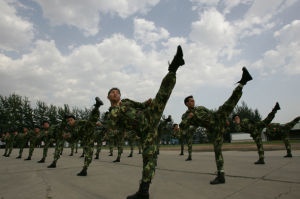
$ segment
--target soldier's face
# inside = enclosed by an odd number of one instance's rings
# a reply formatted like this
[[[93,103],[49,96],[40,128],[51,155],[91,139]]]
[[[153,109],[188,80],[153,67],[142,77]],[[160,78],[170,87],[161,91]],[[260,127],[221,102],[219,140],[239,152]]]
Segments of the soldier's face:
[[[23,130],[25,132],[29,131],[28,130],[28,128],[24,127]]]
[[[112,90],[109,94],[107,98],[111,101],[109,102],[119,102],[120,100],[121,95],[120,94],[118,90]]]
[[[49,129],[49,124],[50,123],[46,122],[43,124],[43,128],[47,129],[48,127]]]
[[[73,118],[68,118],[68,123],[71,127],[72,126],[75,124],[75,119]]]
[[[37,133],[41,130],[38,128],[36,128],[33,130]]]
[[[19,133],[16,131],[15,130],[14,135],[17,135]]]
[[[195,104],[195,102],[193,98],[189,98],[187,102],[184,104],[189,108],[194,108]]]
[[[234,122],[238,124],[240,123],[240,119],[239,116],[235,116],[234,118]]]

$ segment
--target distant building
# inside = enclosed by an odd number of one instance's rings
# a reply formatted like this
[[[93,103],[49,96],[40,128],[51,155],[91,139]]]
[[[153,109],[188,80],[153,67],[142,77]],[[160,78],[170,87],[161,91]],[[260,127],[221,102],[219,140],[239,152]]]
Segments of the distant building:
[[[290,139],[300,139],[300,122],[299,122],[291,129],[290,134]]]

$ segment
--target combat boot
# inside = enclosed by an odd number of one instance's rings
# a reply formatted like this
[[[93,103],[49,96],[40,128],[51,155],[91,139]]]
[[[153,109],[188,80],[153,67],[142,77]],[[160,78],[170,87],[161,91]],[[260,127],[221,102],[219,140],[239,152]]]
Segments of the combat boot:
[[[87,168],[85,167],[81,170],[82,171],[78,173],[77,176],[87,176]]]
[[[6,154],[3,154],[4,157],[6,157]]]
[[[47,167],[50,168],[56,168],[56,162],[54,161]]]
[[[184,153],[182,152],[178,155],[184,155]]]
[[[42,159],[37,162],[39,163],[45,163],[45,158],[42,158]]]
[[[274,108],[273,108],[275,111],[280,110],[280,106],[278,102],[276,102],[276,104]]]
[[[220,172],[218,171],[217,177],[212,181],[209,183],[213,185],[218,184],[224,184],[225,183],[225,179],[224,172]]]
[[[127,199],[149,199],[149,190],[150,182],[141,182],[138,192],[137,192],[134,194],[127,197]]]
[[[81,154],[80,158],[84,157],[84,153],[82,153],[82,156]]]
[[[129,157],[133,157],[133,154],[131,153],[127,156]]]
[[[260,159],[253,164],[265,164],[264,159]]]
[[[29,158],[23,159],[26,160],[31,160],[31,157],[27,157]]]
[[[288,150],[287,153],[286,157],[285,155],[284,158],[291,158],[292,157],[291,150]]]
[[[103,105],[103,104],[102,100],[98,97],[95,98],[96,103],[93,105],[97,108],[98,108]]]
[[[173,72],[176,73],[176,72],[180,65],[181,66],[185,64],[185,62],[183,58],[183,54],[181,46],[180,45],[177,47],[177,51],[171,63],[172,64],[169,64],[168,72],[169,70],[169,72]]]
[[[113,156],[113,153],[110,153],[109,156]]]
[[[21,159],[21,158],[20,154],[17,158],[16,156],[16,159]]]
[[[191,156],[187,156],[189,157],[184,161],[191,161],[192,160]]]
[[[252,77],[246,68],[247,67],[243,67],[242,70],[243,72],[241,80],[236,83],[239,83],[243,85],[246,85],[247,82],[252,80],[253,78]]]
[[[120,162],[120,157],[116,157],[118,158],[112,162]]]
[[[94,159],[99,159],[99,155],[96,155]]]

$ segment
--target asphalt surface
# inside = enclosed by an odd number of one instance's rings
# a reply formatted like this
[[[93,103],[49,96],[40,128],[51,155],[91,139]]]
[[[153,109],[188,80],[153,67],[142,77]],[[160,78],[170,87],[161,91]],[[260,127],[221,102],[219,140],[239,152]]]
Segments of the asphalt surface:
[[[192,161],[186,161],[187,151],[184,156],[179,156],[179,151],[161,151],[158,160],[156,174],[150,187],[150,198],[154,199],[195,199],[261,199],[283,199],[300,198],[300,150],[293,151],[293,158],[283,158],[286,152],[282,150],[264,152],[266,165],[253,165],[258,158],[256,151],[225,151],[223,154],[225,162],[226,184],[218,185],[210,185],[209,181],[214,179],[216,169],[213,152],[194,152]],[[102,150],[100,160],[93,160],[90,166],[86,177],[80,177],[76,175],[82,169],[83,159],[79,157],[81,152],[72,157],[68,156],[71,150],[65,149],[62,156],[59,160],[55,169],[47,168],[53,158],[53,149],[50,149],[45,163],[36,163],[42,156],[42,149],[35,150],[31,161],[24,161],[28,153],[28,149],[24,149],[23,159],[16,159],[18,150],[14,149],[11,157],[0,157],[0,199],[123,199],[137,191],[142,170],[142,157],[135,152],[133,158],[128,158],[129,151],[125,149],[120,163],[111,162],[116,158],[116,150],[113,157],[108,156],[108,150]],[[0,154],[5,153],[2,148]]]

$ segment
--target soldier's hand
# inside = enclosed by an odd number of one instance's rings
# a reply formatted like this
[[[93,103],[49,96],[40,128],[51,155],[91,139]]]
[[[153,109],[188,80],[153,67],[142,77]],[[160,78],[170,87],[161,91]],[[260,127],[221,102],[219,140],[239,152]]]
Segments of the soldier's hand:
[[[145,103],[148,105],[150,105],[152,102],[152,98],[149,98]]]
[[[189,113],[188,118],[192,118],[194,115],[193,113]]]
[[[102,123],[98,121],[99,122],[96,122],[97,127],[98,126],[102,126]]]

